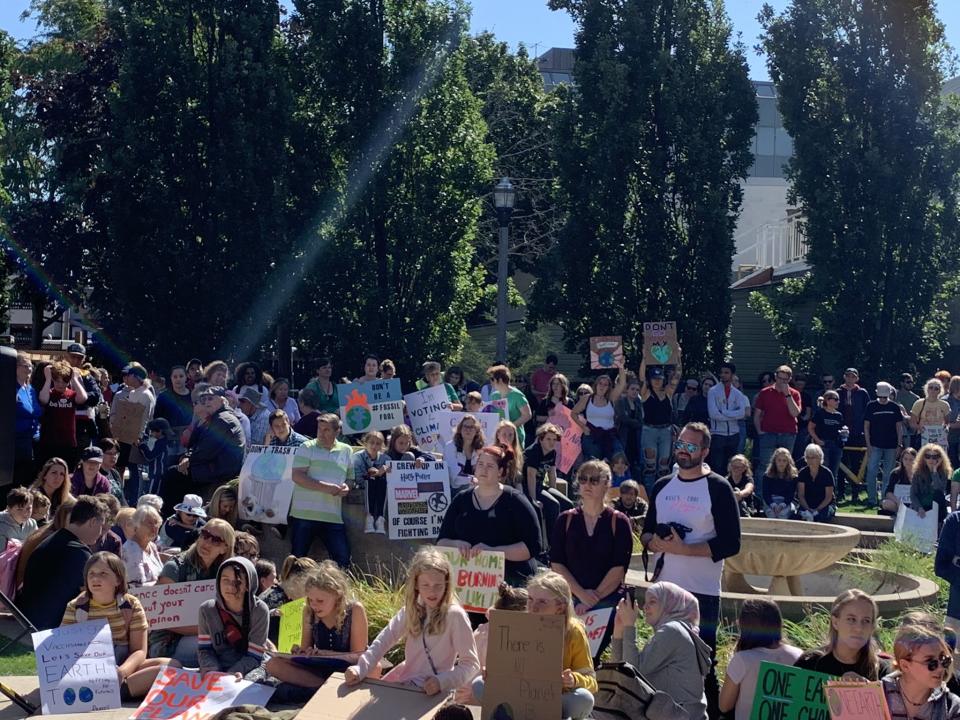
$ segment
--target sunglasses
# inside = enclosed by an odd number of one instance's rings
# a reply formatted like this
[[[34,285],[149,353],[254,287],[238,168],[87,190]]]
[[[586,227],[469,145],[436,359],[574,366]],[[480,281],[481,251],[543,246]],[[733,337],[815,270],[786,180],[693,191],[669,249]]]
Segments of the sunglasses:
[[[935,671],[939,667],[947,670],[952,664],[953,660],[948,656],[942,655],[937,659],[932,658],[926,661],[916,661],[911,658],[907,658],[914,662],[919,662],[926,666],[927,670],[931,672]]]
[[[822,381],[824,385],[829,385],[834,383],[835,382],[834,379],[825,379]]]
[[[936,453],[925,453],[924,458],[927,460],[940,460],[940,455]]]
[[[691,454],[695,452],[700,449],[699,445],[692,443],[680,441],[679,440],[673,443],[674,450],[683,450]]]
[[[830,401],[839,402],[839,398],[837,397],[825,397],[824,400],[826,401]]]
[[[214,544],[218,545],[225,544],[225,540],[205,529],[200,531],[200,537]]]
[[[600,476],[585,476],[580,478],[580,483],[595,486],[597,486],[603,483],[603,478]]]

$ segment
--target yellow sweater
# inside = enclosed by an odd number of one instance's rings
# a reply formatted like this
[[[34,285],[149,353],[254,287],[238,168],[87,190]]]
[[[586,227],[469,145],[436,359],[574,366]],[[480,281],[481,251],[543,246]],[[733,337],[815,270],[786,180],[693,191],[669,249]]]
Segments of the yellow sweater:
[[[567,625],[564,641],[563,669],[572,669],[575,681],[575,688],[583,688],[595,694],[598,688],[589,647],[589,642],[584,628],[581,622],[577,620],[570,620]]]

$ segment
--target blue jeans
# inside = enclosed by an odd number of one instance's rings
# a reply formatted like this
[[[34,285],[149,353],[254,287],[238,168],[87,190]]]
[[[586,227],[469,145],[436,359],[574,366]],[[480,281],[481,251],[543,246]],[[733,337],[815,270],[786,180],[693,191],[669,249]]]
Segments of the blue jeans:
[[[656,480],[669,472],[669,466],[671,455],[672,426],[658,427],[644,425],[642,431],[642,440],[644,467],[643,482],[649,496]]]
[[[785,448],[792,453],[796,439],[796,433],[772,433],[767,432],[760,434],[757,443],[757,466],[755,474],[756,478],[761,479],[766,471],[774,452],[778,448]],[[758,487],[755,492],[760,492],[763,487]],[[762,485],[762,481],[757,485]]]
[[[583,720],[589,717],[593,709],[595,700],[591,692],[583,688],[577,688],[567,692],[563,692],[561,696],[562,706],[561,717],[573,720]],[[479,676],[472,681],[471,688],[474,696],[478,701],[482,701],[485,689],[485,682],[483,677]]]
[[[292,554],[298,557],[308,556],[314,538],[319,535],[327,550],[329,557],[345,570],[350,564],[350,551],[345,526],[341,523],[334,523],[290,517],[289,522],[291,549]]]
[[[605,430],[592,427],[590,435],[584,433],[581,437],[581,448],[584,459],[600,459],[609,462],[615,454],[624,452],[624,449],[615,429]]]
[[[713,472],[726,476],[729,462],[732,457],[737,454],[740,440],[739,434],[726,436],[725,435],[712,435],[710,451],[707,460]]]
[[[881,464],[883,474],[881,487],[885,488],[896,461],[896,448],[880,448],[873,447],[869,448],[868,464],[865,479],[868,501],[875,504],[878,496],[876,476]]]
[[[831,441],[825,441],[822,447],[824,455],[824,465],[830,470],[834,477],[835,481],[835,485],[839,485],[839,479],[838,474],[842,456],[842,448],[838,443]],[[839,487],[834,487],[836,493]]]

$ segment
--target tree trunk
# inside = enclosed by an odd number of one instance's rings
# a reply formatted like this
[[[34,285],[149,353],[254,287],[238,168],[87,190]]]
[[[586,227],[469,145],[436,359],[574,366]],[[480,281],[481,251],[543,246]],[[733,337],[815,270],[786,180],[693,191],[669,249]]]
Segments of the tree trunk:
[[[46,303],[46,297],[37,293],[31,293],[31,312],[32,316],[31,339],[31,348],[37,350],[41,349],[45,324],[45,318],[44,307]]]

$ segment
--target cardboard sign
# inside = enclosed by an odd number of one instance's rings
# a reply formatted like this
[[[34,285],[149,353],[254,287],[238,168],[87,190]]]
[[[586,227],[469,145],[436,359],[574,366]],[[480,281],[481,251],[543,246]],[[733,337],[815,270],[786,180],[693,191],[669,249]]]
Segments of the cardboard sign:
[[[385,720],[432,720],[437,710],[447,699],[444,693],[429,697],[422,691],[391,683],[368,679],[353,687],[346,686],[342,673],[334,673],[316,692],[311,699],[297,715],[297,720]]]
[[[468,611],[482,613],[492,606],[498,595],[497,587],[505,578],[505,557],[503,552],[483,551],[475,557],[467,559],[457,549],[446,547],[435,548],[446,556],[451,564],[455,579],[456,593],[461,605]]]
[[[498,415],[500,420],[507,419],[508,411],[508,402],[506,398],[502,398],[488,401],[481,407],[481,413],[493,413]]]
[[[591,369],[599,369],[620,368],[624,367],[624,357],[622,336],[598,336],[589,338],[590,348],[590,357]]]
[[[762,662],[759,669],[754,701],[749,720],[769,720],[773,718],[780,720],[825,720],[829,714],[822,690],[823,683],[834,679],[826,674],[774,663]]]
[[[403,411],[402,394],[399,380],[393,379],[361,383],[337,384],[337,394],[340,404],[339,412],[343,425],[342,432],[347,435],[363,433],[372,430],[388,430],[397,425],[403,423]]]
[[[890,720],[890,715],[884,692],[880,682],[854,682],[833,681],[825,683],[825,692],[831,720]]]
[[[937,444],[946,449],[948,446],[948,432],[946,426],[942,425],[924,425],[921,429],[921,444]]]
[[[561,714],[561,680],[563,653],[563,636],[565,617],[557,615],[544,615],[491,609],[486,669],[487,673],[483,701],[482,718],[511,718],[515,720],[556,720]]]
[[[236,680],[232,675],[212,672],[205,674],[183,669],[164,666],[141,704],[131,716],[131,720],[139,718],[161,719],[206,720],[226,708],[246,704],[264,706],[273,694],[275,688],[243,680]]]
[[[548,421],[564,430],[564,437],[570,431],[565,447],[561,436],[561,442],[556,447],[557,456],[556,461],[556,468],[565,474],[569,472],[580,453],[580,436],[582,432],[573,420],[570,409],[560,404],[555,404],[548,414]]]
[[[121,442],[134,445],[139,442],[144,429],[144,417],[147,407],[141,403],[124,400],[119,400],[117,404],[117,411],[110,416],[110,425],[114,438]]]
[[[649,365],[675,365],[679,363],[680,357],[676,323],[672,321],[643,323],[643,334],[644,342],[643,355],[645,362]]]
[[[139,599],[144,609],[151,630],[197,625],[199,609],[202,603],[215,597],[216,580],[203,580],[191,582],[163,584],[137,588],[131,588],[127,591]]]
[[[248,449],[240,472],[238,492],[239,496],[239,505],[238,510],[240,518],[270,524],[286,524],[295,485],[292,479],[293,461],[297,448],[292,447],[253,445]]]
[[[444,386],[440,385],[411,393],[404,396],[413,433],[421,450],[425,451],[442,453],[443,449],[440,433],[440,422],[437,413],[450,410],[450,403]]]
[[[277,647],[280,652],[289,653],[294,645],[300,645],[302,636],[303,613],[307,598],[301,598],[281,605],[279,609],[280,617],[279,633]]]
[[[913,546],[920,552],[928,554],[932,553],[938,538],[937,532],[938,518],[938,503],[934,502],[931,510],[925,512],[925,517],[921,518],[917,512],[904,504],[899,506],[894,526],[894,534],[897,541]]]
[[[612,619],[615,608],[607,608],[588,611],[584,613],[577,612],[577,616],[584,625],[589,643],[590,651],[592,657],[596,657],[600,647],[601,642]]]
[[[105,619],[101,619],[32,633],[43,714],[71,714],[113,709],[121,707],[120,691],[110,626]]]
[[[441,442],[445,445],[453,440],[457,425],[468,415],[476,419],[482,429],[486,445],[493,444],[496,428],[502,418],[496,413],[468,413],[453,411],[441,411],[437,416],[439,423],[439,430]]]
[[[429,462],[423,469],[418,469],[413,461],[392,461],[388,463],[387,484],[387,512],[390,539],[434,539],[438,537],[440,527],[450,502],[449,477],[445,464],[440,461]]]

